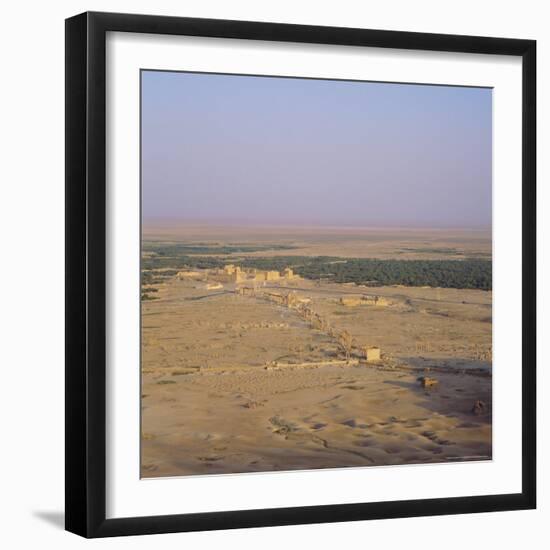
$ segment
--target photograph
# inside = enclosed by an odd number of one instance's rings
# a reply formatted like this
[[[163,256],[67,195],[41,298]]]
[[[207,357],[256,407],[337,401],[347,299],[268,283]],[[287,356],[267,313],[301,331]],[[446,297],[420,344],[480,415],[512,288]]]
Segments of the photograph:
[[[492,460],[492,88],[189,72],[142,69],[140,74],[141,236],[141,473],[142,478],[487,461]]]

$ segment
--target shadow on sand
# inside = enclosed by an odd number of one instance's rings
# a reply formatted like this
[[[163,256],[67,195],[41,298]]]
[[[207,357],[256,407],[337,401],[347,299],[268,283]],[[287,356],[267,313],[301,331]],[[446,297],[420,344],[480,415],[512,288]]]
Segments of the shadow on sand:
[[[33,511],[33,516],[53,526],[58,529],[65,529],[65,516],[64,512],[60,511]]]
[[[428,411],[438,413],[445,416],[460,418],[471,423],[480,424],[490,424],[492,420],[492,409],[491,388],[486,379],[479,378],[480,386],[476,383],[472,384],[474,377],[466,375],[454,374],[446,374],[434,373],[433,376],[440,382],[431,388],[422,388],[419,382],[410,382],[398,380],[385,380],[385,384],[406,389],[413,393],[418,399],[417,403]],[[473,403],[478,400],[484,401],[487,408],[484,413],[477,415],[472,414]]]
[[[430,368],[435,367],[444,368],[448,368],[450,373],[454,370],[462,371],[475,370],[483,370],[491,373],[492,362],[470,358],[452,357],[432,357],[428,354],[424,355],[407,357],[400,357],[399,359],[411,367],[416,368]]]

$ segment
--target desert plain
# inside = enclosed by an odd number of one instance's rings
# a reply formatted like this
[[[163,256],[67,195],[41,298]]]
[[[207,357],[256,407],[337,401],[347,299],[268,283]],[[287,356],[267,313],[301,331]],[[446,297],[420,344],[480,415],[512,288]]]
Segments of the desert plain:
[[[491,258],[491,233],[475,230],[418,230],[335,228],[212,227],[163,225],[144,228],[142,252],[141,474],[142,478],[308,469],[399,465],[492,459],[492,290],[476,274]],[[438,262],[446,269],[459,270],[454,287],[420,284]],[[413,284],[382,284],[364,274],[381,272]]]

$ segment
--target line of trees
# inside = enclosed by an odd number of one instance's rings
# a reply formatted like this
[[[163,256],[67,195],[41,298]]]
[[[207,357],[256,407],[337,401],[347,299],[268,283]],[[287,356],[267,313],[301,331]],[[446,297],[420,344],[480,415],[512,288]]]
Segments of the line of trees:
[[[288,266],[302,277],[315,280],[322,279],[340,283],[353,283],[371,285],[389,285],[422,286],[492,290],[492,261],[475,258],[451,260],[401,260],[391,259],[385,260],[362,258],[342,258],[323,256],[311,257],[301,256],[248,257],[192,256],[181,254],[172,257],[156,256],[143,258],[141,267],[145,270],[170,267],[176,269],[212,269],[222,267],[228,263],[234,263],[246,268],[255,268],[265,270],[281,270]]]
[[[309,264],[296,268],[297,273],[306,278],[327,278],[335,282],[345,283],[352,282],[359,284],[384,285],[401,284],[407,286],[423,286],[457,288],[467,288],[488,290],[492,289],[492,262],[487,260],[394,260],[350,259],[343,263],[333,263]]]

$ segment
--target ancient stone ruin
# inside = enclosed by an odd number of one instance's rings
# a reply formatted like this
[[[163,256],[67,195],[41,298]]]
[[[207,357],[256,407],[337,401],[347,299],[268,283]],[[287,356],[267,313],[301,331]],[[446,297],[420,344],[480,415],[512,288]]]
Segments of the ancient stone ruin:
[[[381,351],[379,347],[374,346],[370,346],[365,348],[365,357],[367,362],[379,362],[381,359]]]

